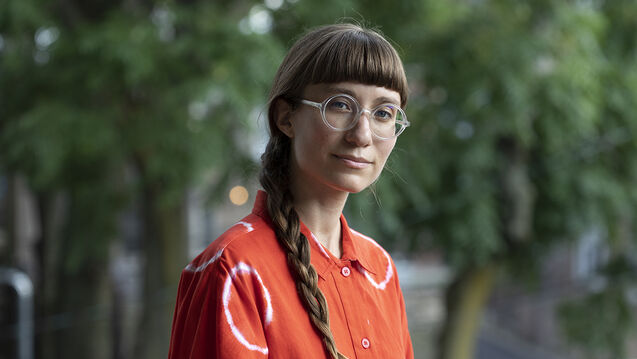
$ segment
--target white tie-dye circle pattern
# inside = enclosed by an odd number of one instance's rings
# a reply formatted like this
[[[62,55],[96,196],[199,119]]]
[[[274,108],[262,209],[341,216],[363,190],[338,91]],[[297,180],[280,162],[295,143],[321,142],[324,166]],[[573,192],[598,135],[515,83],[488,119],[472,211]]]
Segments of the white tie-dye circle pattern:
[[[272,321],[273,316],[273,312],[270,294],[262,280],[256,269],[240,261],[237,265],[232,268],[225,281],[223,292],[223,301],[225,316],[233,334],[239,342],[249,350],[260,352],[265,355],[269,354],[267,346],[264,347],[253,344],[248,341],[234,323],[232,315],[229,306],[231,298],[231,289],[233,281],[237,274],[247,274],[255,276],[261,285],[264,298],[266,301],[266,310],[262,318],[266,326]]]

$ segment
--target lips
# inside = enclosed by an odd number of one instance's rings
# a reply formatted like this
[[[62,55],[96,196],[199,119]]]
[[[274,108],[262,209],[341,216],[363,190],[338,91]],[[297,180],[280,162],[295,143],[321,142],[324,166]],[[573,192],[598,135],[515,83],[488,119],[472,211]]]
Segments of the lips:
[[[373,163],[372,162],[362,157],[355,156],[349,155],[334,155],[337,159],[347,166],[347,167],[355,169],[362,169],[367,167],[371,165]]]

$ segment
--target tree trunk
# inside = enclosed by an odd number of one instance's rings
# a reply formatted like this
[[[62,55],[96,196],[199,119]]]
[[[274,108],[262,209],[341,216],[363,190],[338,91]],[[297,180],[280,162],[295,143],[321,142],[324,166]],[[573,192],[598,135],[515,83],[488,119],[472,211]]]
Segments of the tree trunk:
[[[480,267],[475,267],[459,274],[451,284],[446,293],[446,307],[447,317],[440,336],[438,359],[468,359],[473,358],[478,328],[486,302],[490,295],[497,272],[497,267],[494,263]]]
[[[47,358],[84,358],[105,359],[110,358],[111,341],[109,325],[110,299],[108,281],[108,253],[104,253],[99,259],[93,258],[72,271],[67,268],[68,254],[78,241],[92,241],[93,238],[75,237],[69,236],[66,230],[72,217],[77,215],[72,209],[74,198],[70,193],[48,193],[39,195],[40,212],[40,221],[42,229],[40,244],[40,261],[41,285],[40,292],[39,353],[38,357]]]
[[[143,206],[144,233],[143,246],[145,261],[143,269],[144,289],[140,336],[137,342],[136,357],[141,359],[162,358],[167,356],[178,281],[182,270],[186,263],[186,245],[184,209],[183,202],[169,205],[160,203],[159,196],[160,191],[147,184],[144,189],[142,202]]]
[[[95,266],[91,268],[84,268],[79,274],[62,274],[61,286],[62,292],[58,308],[60,312],[70,316],[70,320],[67,326],[58,332],[57,339],[59,358],[73,358],[112,359],[111,351],[112,347],[110,319],[111,299],[107,267]]]

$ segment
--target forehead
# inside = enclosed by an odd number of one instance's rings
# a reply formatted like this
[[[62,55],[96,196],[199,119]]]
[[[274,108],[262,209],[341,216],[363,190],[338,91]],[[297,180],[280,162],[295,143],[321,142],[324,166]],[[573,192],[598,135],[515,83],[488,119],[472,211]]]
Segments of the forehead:
[[[341,82],[339,83],[325,83],[309,85],[304,89],[304,96],[316,99],[321,99],[328,96],[336,94],[343,93],[350,95],[356,98],[361,102],[388,102],[400,105],[401,103],[401,98],[399,92],[378,86],[351,82]]]

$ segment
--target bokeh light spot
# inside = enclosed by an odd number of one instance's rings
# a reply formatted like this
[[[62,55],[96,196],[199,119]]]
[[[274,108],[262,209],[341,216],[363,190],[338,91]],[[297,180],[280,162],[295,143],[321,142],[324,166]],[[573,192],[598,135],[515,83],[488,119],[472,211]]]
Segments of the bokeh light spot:
[[[242,205],[246,203],[249,197],[249,194],[246,188],[242,186],[235,186],[230,190],[229,197],[232,203],[238,206]]]

